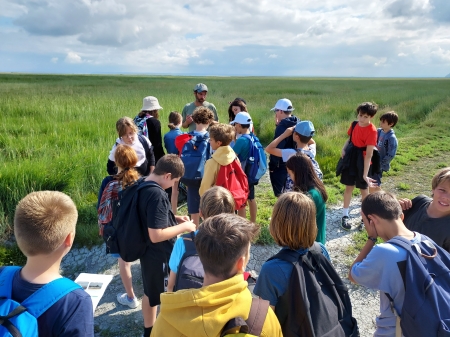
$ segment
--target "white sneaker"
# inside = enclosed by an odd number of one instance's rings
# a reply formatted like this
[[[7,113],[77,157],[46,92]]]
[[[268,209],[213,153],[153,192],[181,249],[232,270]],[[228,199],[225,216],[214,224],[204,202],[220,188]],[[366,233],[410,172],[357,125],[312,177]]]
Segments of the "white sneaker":
[[[124,294],[118,294],[117,296],[117,300],[120,304],[129,306],[129,307],[134,309],[135,308],[139,305],[139,303],[136,297],[131,300],[128,299],[127,293],[122,293]]]

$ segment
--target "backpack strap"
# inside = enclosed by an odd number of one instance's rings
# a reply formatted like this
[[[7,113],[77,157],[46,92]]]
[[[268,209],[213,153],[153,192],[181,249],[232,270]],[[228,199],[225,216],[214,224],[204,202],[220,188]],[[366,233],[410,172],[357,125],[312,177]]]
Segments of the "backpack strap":
[[[22,312],[27,311],[36,318],[37,318],[47,310],[60,299],[69,293],[77,289],[82,289],[80,286],[71,280],[66,278],[59,278],[43,286],[22,302],[20,305],[7,316],[10,317],[16,316]],[[19,272],[22,267],[10,266],[4,268],[0,275],[0,297],[11,298],[12,286],[12,282],[15,275]]]
[[[225,325],[220,336],[221,337],[225,336],[228,334],[244,333],[249,334],[256,336],[260,336],[262,331],[263,327],[268,311],[269,305],[269,301],[258,298],[252,298],[252,303],[250,309],[249,315],[247,320],[244,320],[240,317],[235,318],[228,321]]]
[[[147,142],[142,135],[138,134],[138,138],[144,149],[144,150],[147,158],[149,151],[150,153],[150,148]]]
[[[182,235],[183,241],[185,248],[185,254],[192,255],[198,254],[195,246],[195,232],[193,231],[189,233],[187,233]]]
[[[352,134],[355,127],[358,122],[359,121],[353,121],[352,123],[350,137],[349,141],[351,142],[352,138]]]
[[[0,274],[0,298],[6,298],[10,299],[12,295],[12,282],[15,275],[22,267],[14,266],[7,266],[2,269],[2,271]]]
[[[73,281],[67,278],[63,277],[55,280],[45,285],[35,292],[24,301],[22,302],[22,306],[24,306],[30,314],[37,318],[47,310],[55,303],[63,297],[69,293],[77,289],[82,289],[82,287]]]

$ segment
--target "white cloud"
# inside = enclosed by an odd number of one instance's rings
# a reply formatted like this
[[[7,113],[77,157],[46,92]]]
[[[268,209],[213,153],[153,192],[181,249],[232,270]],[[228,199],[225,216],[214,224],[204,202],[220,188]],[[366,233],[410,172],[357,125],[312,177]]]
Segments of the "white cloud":
[[[68,51],[66,58],[65,57],[65,62],[73,64],[80,63],[82,62],[82,60],[80,56],[74,52],[70,51],[69,53]]]
[[[54,57],[52,58],[51,59],[52,64],[53,63],[57,63],[58,61],[58,57]]]
[[[386,57],[383,57],[379,59],[374,63],[374,66],[378,67],[384,65],[386,63],[387,59]]]
[[[251,64],[257,61],[259,59],[255,58],[246,58],[242,60],[242,63],[247,64]]]
[[[403,74],[402,67],[419,65],[424,69],[435,69],[436,61],[443,67],[450,67],[448,56],[450,41],[448,36],[450,7],[447,0],[337,0],[307,0],[294,2],[290,0],[248,2],[244,0],[200,0],[188,4],[173,0],[161,2],[154,0],[75,0],[67,2],[58,0],[0,0],[0,33],[2,37],[0,55],[42,55],[47,60],[58,54],[65,55],[66,66],[77,63],[93,72],[107,68],[117,72],[131,71],[142,72],[196,72],[207,68],[210,75],[218,72],[245,74],[241,71],[234,70],[237,64],[245,65],[244,72],[263,75],[269,71],[275,74],[318,74],[325,70],[330,75],[347,73],[353,76],[370,74],[373,67],[386,69],[392,66],[391,75]],[[16,70],[28,63],[18,58]],[[56,70],[60,70],[64,62],[52,62]],[[0,64],[0,71],[10,70]],[[399,57],[403,62],[393,65]],[[238,16],[235,8],[240,8]]]

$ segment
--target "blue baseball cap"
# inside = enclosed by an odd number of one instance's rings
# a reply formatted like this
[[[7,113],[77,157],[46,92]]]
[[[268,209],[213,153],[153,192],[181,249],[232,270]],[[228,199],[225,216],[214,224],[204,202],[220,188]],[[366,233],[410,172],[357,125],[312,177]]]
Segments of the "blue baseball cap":
[[[314,135],[315,131],[313,123],[310,121],[302,121],[296,124],[294,131],[296,132],[303,136],[307,137],[311,137]]]
[[[206,85],[202,83],[198,83],[194,88],[194,92],[198,92],[197,93],[208,91],[208,89]]]

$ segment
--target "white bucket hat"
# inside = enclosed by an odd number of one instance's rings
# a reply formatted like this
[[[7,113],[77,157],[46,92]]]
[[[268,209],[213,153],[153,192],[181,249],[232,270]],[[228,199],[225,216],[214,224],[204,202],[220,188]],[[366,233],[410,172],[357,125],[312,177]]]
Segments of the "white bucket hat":
[[[143,99],[143,105],[141,109],[141,111],[150,111],[163,109],[159,104],[158,100],[156,97],[150,96],[148,96]]]

